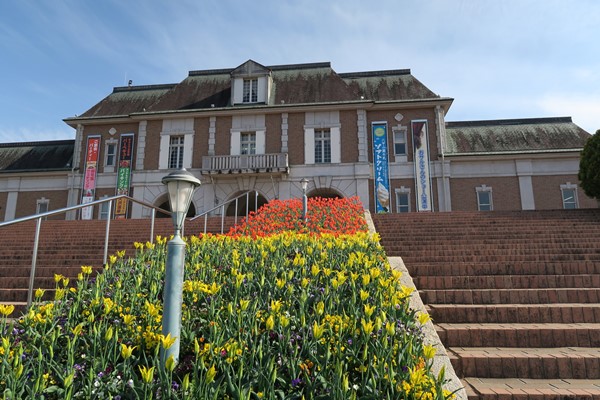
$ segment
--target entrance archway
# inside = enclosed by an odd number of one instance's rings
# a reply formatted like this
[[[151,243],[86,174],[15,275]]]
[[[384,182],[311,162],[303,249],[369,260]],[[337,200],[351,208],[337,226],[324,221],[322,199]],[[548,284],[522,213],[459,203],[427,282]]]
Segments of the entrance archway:
[[[330,188],[318,188],[313,190],[309,193],[307,195],[308,198],[313,198],[318,197],[323,198],[340,199],[345,197],[335,190]]]
[[[245,196],[240,197],[237,202],[237,216],[246,216],[246,201],[248,197],[248,212],[257,210],[269,201],[259,193],[257,201],[255,195],[252,191],[247,197]],[[226,210],[226,216],[236,216],[236,202],[232,201],[228,206]],[[244,193],[243,192],[239,192],[231,197],[234,198]]]
[[[192,202],[189,207],[188,211],[186,215],[187,218],[191,218],[195,216],[196,214],[194,203]],[[158,207],[165,210],[170,211],[171,211],[170,205],[168,199],[167,200],[160,204]],[[157,212],[156,215],[157,218],[170,218],[171,216],[161,212]]]

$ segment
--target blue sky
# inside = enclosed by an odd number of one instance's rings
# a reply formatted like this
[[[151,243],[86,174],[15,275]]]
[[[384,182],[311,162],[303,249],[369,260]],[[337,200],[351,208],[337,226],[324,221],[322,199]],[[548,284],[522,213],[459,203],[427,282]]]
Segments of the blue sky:
[[[568,116],[591,134],[600,128],[600,0],[255,0],[251,1],[215,0],[125,0],[0,0],[0,142],[72,139],[75,132],[61,120],[84,112],[111,92],[113,87],[125,85],[130,78],[134,85],[177,83],[184,79],[190,70],[236,67],[249,59],[268,65],[330,61],[335,72],[348,72],[410,68],[414,76],[439,95],[455,99],[446,119],[450,121]]]

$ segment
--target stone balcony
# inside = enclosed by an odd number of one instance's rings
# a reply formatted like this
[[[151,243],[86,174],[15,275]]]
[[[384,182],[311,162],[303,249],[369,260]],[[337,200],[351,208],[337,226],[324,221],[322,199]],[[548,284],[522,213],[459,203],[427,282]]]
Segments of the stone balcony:
[[[271,174],[286,174],[289,172],[288,153],[272,153],[270,154],[231,155],[204,156],[202,162],[202,175],[208,175],[231,174],[247,174],[254,175],[266,173]]]

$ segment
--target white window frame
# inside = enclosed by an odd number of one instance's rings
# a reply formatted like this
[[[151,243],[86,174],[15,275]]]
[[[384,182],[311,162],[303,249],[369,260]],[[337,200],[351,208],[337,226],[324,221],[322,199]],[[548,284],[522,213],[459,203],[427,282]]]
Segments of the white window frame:
[[[49,211],[49,204],[50,200],[43,197],[41,198],[36,200],[36,214],[40,214]]]
[[[184,136],[183,153],[183,168],[190,169],[192,166],[192,160],[194,141],[194,118],[189,118],[187,119],[167,119],[163,120],[163,128],[160,134],[159,167],[159,169],[169,169],[170,159],[170,145],[172,136]]]
[[[183,168],[185,137],[184,135],[171,135],[169,139],[169,150],[168,169],[179,169]]]
[[[242,103],[258,103],[258,78],[244,78],[242,86],[243,90],[242,95]]]
[[[314,160],[315,164],[332,164],[332,138],[331,129],[327,128],[314,129]]]
[[[396,212],[399,213],[410,213],[411,211],[411,192],[410,188],[407,188],[403,186],[399,187],[401,188],[396,188],[395,191],[395,200]],[[401,196],[406,196],[407,201],[407,205],[405,206],[401,206],[399,201]],[[402,207],[406,207],[406,211],[401,211]]]
[[[110,218],[110,215],[109,202],[104,202],[99,205],[98,212],[98,219],[102,220],[106,220]],[[109,196],[105,195],[101,198],[104,199],[109,198],[107,197]]]
[[[492,211],[494,210],[493,203],[493,194],[492,187],[487,186],[484,184],[476,188],[476,191],[478,211]],[[481,194],[484,193],[488,194],[489,198],[489,204],[487,203],[482,203]],[[484,210],[483,207],[487,207]]]
[[[253,155],[257,154],[257,136],[256,131],[245,131],[240,133],[240,155]]]
[[[104,166],[104,173],[111,173],[115,171],[115,167],[117,163],[118,153],[118,141],[115,139],[108,139],[105,143]],[[109,159],[112,155],[112,163],[109,163]],[[112,153],[108,150],[112,147],[113,151]]]
[[[392,127],[393,145],[393,150],[396,163],[397,162],[407,162],[407,127]],[[400,153],[396,151],[396,145],[400,145],[400,144],[404,145],[404,152]],[[402,136],[401,140],[397,140],[397,134],[403,135]]]
[[[563,209],[575,209],[579,208],[578,197],[577,185],[569,182],[560,185],[561,193],[561,198],[563,206]],[[571,190],[573,195],[566,198],[565,195]],[[573,207],[567,207],[572,203]]]

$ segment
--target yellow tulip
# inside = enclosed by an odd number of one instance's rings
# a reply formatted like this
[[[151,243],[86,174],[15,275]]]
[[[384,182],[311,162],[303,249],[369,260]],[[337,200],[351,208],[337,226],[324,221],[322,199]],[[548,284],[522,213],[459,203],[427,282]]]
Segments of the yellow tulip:
[[[142,380],[146,383],[151,383],[153,379],[154,371],[155,367],[153,366],[149,368],[145,366],[144,367],[140,366],[137,367],[139,368],[142,378]]]

